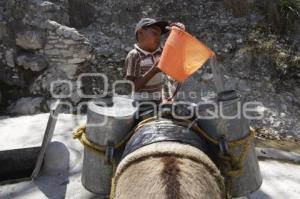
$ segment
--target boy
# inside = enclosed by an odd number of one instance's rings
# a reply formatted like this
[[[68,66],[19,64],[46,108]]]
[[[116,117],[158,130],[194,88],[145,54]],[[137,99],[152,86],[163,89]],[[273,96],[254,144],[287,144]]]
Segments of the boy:
[[[171,26],[177,26],[180,28],[185,29],[184,25],[180,23],[173,23],[169,24],[168,22],[160,21],[156,21],[155,19],[147,18],[142,18],[136,26],[135,33],[137,42],[134,46],[134,49],[129,52],[127,56],[125,61],[126,71],[126,78],[132,81],[135,87],[134,96],[133,95],[134,100],[139,101],[150,101],[161,102],[162,98],[162,91],[164,84],[164,75],[157,66],[161,55],[162,51],[160,44],[161,35],[167,33]]]

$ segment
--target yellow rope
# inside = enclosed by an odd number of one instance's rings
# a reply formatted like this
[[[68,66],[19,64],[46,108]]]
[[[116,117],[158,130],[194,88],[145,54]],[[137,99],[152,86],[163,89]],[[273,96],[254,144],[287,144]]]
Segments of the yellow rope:
[[[228,145],[231,150],[236,147],[242,147],[241,151],[239,156],[237,157],[231,153],[227,156],[220,156],[223,160],[229,162],[231,166],[233,169],[225,173],[225,175],[230,177],[234,177],[242,175],[243,171],[243,164],[246,158],[255,135],[255,130],[252,128],[250,128],[249,133],[246,137],[241,138],[237,140],[228,141]],[[199,133],[206,139],[210,142],[218,146],[219,142],[216,138],[215,139],[210,136],[203,130],[197,125],[193,124],[191,127],[195,132]],[[153,116],[139,123],[136,130],[140,128],[139,124],[140,125],[143,126],[144,124],[152,122],[158,119],[158,117],[157,116]],[[192,123],[192,121],[183,119],[180,120],[182,121],[175,121],[171,122],[173,123],[184,126],[190,126],[188,125]]]
[[[101,155],[105,155],[105,153],[106,147],[95,144],[88,140],[86,136],[86,125],[82,125],[73,131],[73,139],[77,139],[87,148]],[[135,129],[134,127],[133,130],[124,137],[115,147],[116,148],[118,148],[122,146],[131,136],[134,133]],[[115,198],[114,194],[114,177],[112,177],[111,182],[111,188],[112,186],[110,193],[110,199],[114,199]],[[114,174],[116,170],[116,163],[113,159],[112,161],[112,173]]]
[[[105,152],[105,147],[103,146],[98,145],[91,142],[87,139],[86,134],[86,125],[82,125],[76,129],[73,133],[73,139],[78,139],[84,146],[93,151],[97,153],[104,154]]]
[[[115,184],[114,179],[115,179],[114,176],[114,175],[113,175],[111,179],[111,187],[110,194],[109,198],[112,199],[116,198],[115,197],[115,187],[114,182]],[[114,161],[113,168],[113,174],[116,174],[115,173],[116,169],[116,165]]]
[[[90,141],[89,140],[86,135],[86,125],[82,125],[73,131],[73,139],[78,139],[83,145],[92,150],[98,153],[102,153],[101,154],[105,153],[106,147],[107,146],[103,146],[96,144],[95,144]],[[122,147],[126,142],[132,135],[135,132],[136,126],[118,143],[113,147],[116,149]],[[141,127],[143,125],[139,125],[136,127]]]
[[[239,147],[241,147],[240,155],[238,156],[233,155],[232,152],[228,155],[230,156],[220,156],[223,160],[228,161],[233,169],[227,172],[226,173],[225,175],[232,177],[234,177],[239,176],[243,174],[243,164],[247,156],[251,145],[253,141],[255,135],[255,131],[251,128],[248,136],[235,142],[231,143],[232,144],[228,146],[232,148]]]
[[[252,128],[250,128],[250,132],[246,137],[236,140],[228,141],[228,145],[231,150],[236,147],[242,147],[239,157],[233,155],[231,151],[228,156],[220,156],[220,158],[229,163],[231,167],[230,171],[225,172],[225,175],[230,178],[242,175],[243,171],[243,164],[246,158],[255,135],[255,130]],[[89,141],[86,136],[86,125],[82,125],[73,132],[73,138],[78,139],[83,145],[92,150],[102,155],[106,154],[105,153],[105,146],[100,146]],[[191,127],[193,130],[201,135],[210,142],[218,146],[219,141],[215,139],[210,136],[203,130],[199,126],[194,124],[189,120],[182,119],[179,121],[172,121],[171,123],[177,124],[183,126],[189,127],[190,124],[192,124]],[[115,148],[118,148],[124,145],[127,140],[139,129],[145,125],[158,120],[158,116],[153,116],[142,121],[135,126],[120,142],[115,145]],[[110,194],[110,198],[113,199],[115,198],[114,182],[114,178],[112,178],[112,189]],[[167,115],[171,112],[167,111],[163,111],[161,115]],[[116,165],[113,160],[113,174],[116,169]],[[231,187],[230,190],[231,192]]]

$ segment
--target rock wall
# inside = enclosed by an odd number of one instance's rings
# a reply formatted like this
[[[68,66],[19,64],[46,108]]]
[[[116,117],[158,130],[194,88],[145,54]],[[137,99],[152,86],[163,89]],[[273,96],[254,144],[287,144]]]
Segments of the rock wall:
[[[41,74],[37,78],[30,87],[30,93],[42,95],[41,94],[45,93],[49,94],[51,88],[51,83],[60,80],[69,80],[74,86],[74,91],[68,91],[67,85],[58,83],[54,85],[53,91],[55,91],[55,94],[66,94],[66,92],[71,92],[72,95],[70,99],[72,103],[77,104],[80,100],[76,92],[76,87],[75,80],[76,74],[79,64],[86,62],[92,59],[93,55],[93,51],[92,47],[87,39],[75,29],[60,24],[54,21],[48,20],[46,23],[46,28],[47,36],[44,48],[39,50],[39,53],[44,56],[47,62],[50,67]],[[53,93],[50,94],[49,98],[53,96]]]
[[[9,106],[12,110],[14,102],[24,96],[29,102],[32,97],[41,97],[40,106],[45,111],[53,96],[51,92],[51,82],[57,82],[52,89],[57,94],[72,94],[66,99],[76,105],[83,99],[78,96],[78,89],[84,90],[85,93],[103,93],[104,89],[100,80],[96,78],[87,78],[82,87],[77,88],[76,79],[81,73],[104,73],[108,78],[110,91],[115,80],[123,79],[125,71],[124,66],[124,59],[135,43],[134,28],[139,19],[143,17],[152,17],[172,21],[179,21],[184,23],[190,33],[205,43],[216,52],[219,65],[227,89],[238,89],[247,101],[253,100],[262,102],[263,106],[257,108],[266,115],[262,120],[252,121],[252,125],[265,131],[272,131],[272,136],[276,138],[288,137],[290,139],[298,139],[300,132],[299,120],[300,112],[300,59],[299,48],[300,40],[299,35],[300,31],[299,20],[295,25],[295,32],[284,36],[278,35],[271,31],[262,4],[266,1],[246,0],[192,0],[188,1],[170,0],[159,1],[131,0],[126,1],[116,0],[103,1],[91,0],[53,0],[49,1],[37,0],[8,0],[0,2],[0,93],[2,93],[2,112]],[[182,92],[189,93],[185,97],[193,101],[202,100],[214,91],[212,70],[208,64],[203,70],[197,72],[182,88]],[[72,85],[72,89],[64,82],[59,83],[60,80],[68,80]]]
[[[31,98],[21,98],[19,97],[35,97],[44,99],[42,100],[36,100],[37,104],[37,111],[48,105],[47,101],[51,100],[53,96],[52,91],[58,94],[64,94],[67,92],[71,92],[71,96],[67,99],[74,104],[80,102],[74,85],[72,92],[68,90],[68,85],[59,82],[60,80],[69,81],[75,85],[75,77],[79,65],[92,60],[93,56],[93,49],[88,40],[74,28],[69,27],[69,22],[68,1],[62,1],[52,2],[48,1],[32,0],[25,1],[12,0],[1,2],[0,6],[2,11],[0,19],[3,19],[0,23],[3,29],[1,29],[1,46],[0,74],[1,90],[3,89],[4,96],[2,109],[8,106],[7,112],[23,114],[34,113],[31,111],[27,112],[22,107],[18,113],[14,107],[18,107],[22,104],[26,105],[23,101]],[[51,91],[51,83],[58,81],[53,87]],[[17,92],[22,89],[22,92]]]

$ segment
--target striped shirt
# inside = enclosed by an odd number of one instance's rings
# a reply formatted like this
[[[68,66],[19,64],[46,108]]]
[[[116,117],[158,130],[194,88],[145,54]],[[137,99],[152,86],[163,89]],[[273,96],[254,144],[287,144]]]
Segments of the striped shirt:
[[[152,66],[157,62],[159,61],[162,51],[160,47],[154,51],[153,52],[149,52],[142,49],[136,44],[135,43],[134,48],[128,54],[125,61],[126,73],[126,77],[130,77],[139,78],[143,77],[147,71],[149,71]],[[133,98],[136,100],[161,100],[162,96],[162,90],[164,83],[164,77],[165,79],[164,73],[160,72],[159,72],[152,77],[141,90],[135,92]]]

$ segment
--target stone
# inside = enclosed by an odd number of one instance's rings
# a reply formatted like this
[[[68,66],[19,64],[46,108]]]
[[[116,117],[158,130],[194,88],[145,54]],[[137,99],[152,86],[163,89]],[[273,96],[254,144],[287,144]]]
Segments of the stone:
[[[73,32],[77,32],[76,29],[65,26],[64,25],[63,32],[63,36],[67,38],[69,38],[72,34]]]
[[[48,21],[48,25],[51,27],[55,26],[55,32],[51,30],[48,37],[49,38],[55,37],[55,35],[63,36],[58,39],[49,40],[53,42],[48,42],[45,48],[45,54],[49,62],[64,63],[68,63],[62,67],[66,72],[68,77],[72,77],[75,73],[74,68],[69,66],[73,66],[74,64],[81,63],[91,58],[92,54],[91,55],[92,50],[91,46],[88,40],[75,30],[76,29],[61,25],[51,21]],[[57,42],[53,45],[54,41]],[[69,37],[69,39],[63,39]]]
[[[288,106],[285,104],[281,104],[281,107],[284,112],[287,112],[288,110]]]
[[[54,30],[52,31],[48,31],[48,35],[53,36],[57,36],[55,31]],[[58,24],[55,22],[58,26],[56,27],[55,25],[55,29],[61,25],[59,24]]]
[[[251,89],[248,85],[247,81],[245,80],[240,80],[238,84],[238,89],[243,92],[251,92]]]
[[[54,47],[61,48],[67,48],[67,46],[65,45],[59,44],[55,44]]]
[[[48,35],[47,39],[49,43],[50,40],[51,41],[56,41],[56,42],[61,38],[57,35]]]
[[[48,31],[49,30],[53,30],[53,31],[61,25],[55,21],[48,20],[46,22]]]
[[[61,36],[63,34],[63,30],[62,27],[59,27],[56,31],[57,35]]]
[[[47,43],[48,45],[51,44],[49,45],[53,44],[57,44],[58,42],[56,39],[52,40],[50,40],[48,39]]]
[[[17,60],[17,64],[24,67],[25,69],[29,69],[33,71],[40,71],[44,70],[47,66],[47,63],[43,56],[37,55],[26,54],[24,55],[18,56]]]
[[[16,44],[22,48],[25,49],[32,49],[34,50],[43,48],[44,45],[46,41],[45,33],[41,31],[24,31],[16,34]]]
[[[39,6],[39,7],[43,12],[53,10],[59,10],[60,8],[59,6],[51,2],[47,1],[43,1]]]
[[[9,67],[13,67],[15,66],[14,55],[15,53],[13,49],[10,49],[5,52],[5,57],[6,63]]]
[[[280,112],[280,117],[283,117],[281,118],[286,117],[286,114],[282,112],[281,114]]]
[[[46,55],[60,55],[59,50],[55,49],[48,49],[50,50],[46,49],[45,52]]]
[[[78,66],[74,64],[64,64],[66,65],[62,65],[61,64],[60,69],[64,71],[66,76],[70,79],[73,79],[75,74],[76,74],[76,73]]]
[[[232,44],[230,43],[226,43],[225,46],[226,48],[231,49],[233,48]]]
[[[68,60],[69,65],[70,64],[74,64],[81,63],[85,61],[85,59],[75,58]]]
[[[79,92],[75,89],[74,89],[71,95],[70,100],[74,105],[76,105],[81,101],[81,97],[79,96]]]
[[[6,24],[5,24],[1,22],[0,23],[0,40],[1,40],[7,36],[8,36],[8,30]]]
[[[274,128],[279,127],[280,127],[281,123],[280,121],[276,121],[273,125],[273,127],[276,127]]]
[[[69,62],[65,59],[61,58],[49,58],[48,61],[49,59],[49,63],[54,64],[52,63],[66,64]]]
[[[213,74],[211,73],[205,73],[201,76],[201,80],[202,79],[207,81],[212,79],[213,78]]]
[[[294,97],[293,102],[296,106],[300,107],[300,97]]]
[[[287,92],[285,94],[285,98],[286,102],[292,103],[293,101],[293,95],[291,93]]]
[[[62,4],[58,2],[53,3],[49,1],[33,0],[28,0],[30,1],[26,1],[26,8],[24,5],[22,8],[23,13],[24,17],[23,16],[22,22],[27,25],[38,27],[44,29],[48,29],[48,25],[47,20],[51,20],[56,21],[59,23],[65,24],[69,24],[69,18],[67,9],[64,9]]]
[[[240,44],[243,43],[243,39],[239,38],[241,39],[236,40],[236,42]]]
[[[69,57],[73,55],[73,52],[69,50],[59,50],[59,52],[63,55],[61,56],[68,57]]]
[[[22,97],[16,101],[7,108],[7,112],[12,114],[25,115],[29,115],[33,114],[40,113],[40,107],[43,100],[43,98],[41,97]]]
[[[79,46],[75,49],[74,50],[74,57],[80,58],[83,59],[90,59],[91,57],[91,50],[92,52],[91,46],[81,45]]]
[[[300,97],[300,88],[294,88],[294,92],[295,96],[296,96]]]
[[[239,80],[235,78],[231,78],[233,79],[229,79],[229,80],[225,82],[225,89],[229,90],[234,89],[234,90],[238,89],[238,82]]]
[[[49,67],[39,75],[31,85],[30,84],[29,90],[31,94],[40,95],[47,93],[48,94],[51,96],[52,96],[50,91],[51,85],[54,82],[61,80],[68,80],[68,78],[65,71],[61,70],[61,67],[56,64],[51,64],[51,67]]]
[[[46,44],[44,48],[45,50],[49,50],[54,48],[53,45]],[[49,42],[48,41],[48,43],[49,43]]]
[[[77,42],[73,40],[71,40],[65,39],[63,42],[68,45],[71,44],[76,44]]]
[[[45,21],[41,21],[39,25],[40,28],[43,29],[47,29],[47,25]]]
[[[85,38],[77,32],[72,32],[72,36],[71,34],[72,39],[79,41],[79,40],[83,40]]]

